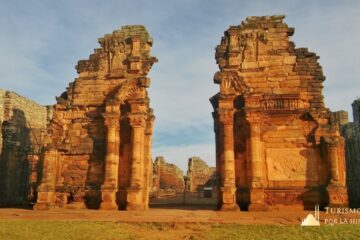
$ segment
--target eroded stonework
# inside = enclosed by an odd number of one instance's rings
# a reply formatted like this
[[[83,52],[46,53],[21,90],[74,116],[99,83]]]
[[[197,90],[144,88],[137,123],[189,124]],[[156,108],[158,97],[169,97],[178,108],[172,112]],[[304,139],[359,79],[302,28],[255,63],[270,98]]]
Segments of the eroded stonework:
[[[46,150],[43,155],[42,176],[41,184],[38,188],[38,195],[35,209],[46,209],[57,206],[72,208],[87,208],[140,210],[148,208],[149,175],[151,160],[151,140],[154,118],[153,112],[149,105],[149,100],[147,89],[151,83],[147,75],[150,69],[157,59],[150,55],[152,40],[145,28],[139,25],[133,26],[125,26],[99,39],[101,47],[96,49],[89,59],[79,61],[76,67],[79,76],[57,100],[54,110],[54,116],[48,128],[48,139]]]
[[[0,89],[0,180],[0,206],[23,206],[30,205],[36,196],[35,195],[36,186],[38,185],[38,172],[39,160],[38,155],[41,151],[45,140],[46,126],[52,114],[52,108],[49,106],[42,106],[13,92]]]
[[[188,183],[188,190],[191,192],[195,192],[204,191],[204,188],[208,187],[209,188],[216,188],[218,183],[217,182],[216,169],[213,167],[209,167],[207,163],[200,158],[198,157],[193,157],[188,159],[188,169],[187,173]]]
[[[212,208],[218,204],[218,181],[215,168],[213,167],[209,167],[205,161],[198,157],[192,157],[188,159],[188,165],[187,174],[185,175],[179,167],[172,163],[167,163],[163,157],[156,157],[156,158],[153,164],[152,184],[150,194],[150,203],[152,206],[167,205],[177,206],[181,205],[194,206],[196,205],[201,206],[211,206]]]
[[[176,165],[171,163],[167,163],[163,157],[156,157],[156,158],[153,164],[153,172],[152,195],[153,197],[174,196],[178,194],[182,194],[184,190],[185,186],[184,179],[184,175],[181,169]]]
[[[284,16],[267,16],[263,17],[249,17],[238,26],[231,26],[226,32],[217,48],[215,57],[220,69],[214,76],[214,82],[220,85],[220,92],[210,99],[214,109],[213,113],[216,139],[216,158],[217,172],[220,177],[221,210],[237,210],[239,205],[242,209],[262,210],[275,205],[295,205],[310,207],[318,203],[322,205],[347,205],[347,190],[345,183],[344,139],[340,136],[337,124],[332,121],[332,114],[324,105],[322,91],[325,78],[318,62],[318,56],[304,48],[297,49],[289,37],[293,35],[294,29],[289,27],[283,22]]]
[[[348,120],[348,116],[347,112],[343,111],[335,112],[334,117],[340,126],[341,134],[345,139],[346,160],[347,172],[347,181],[349,200],[349,207],[356,208],[360,207],[360,143],[360,99],[356,99],[352,104],[353,116],[354,121],[349,123]]]

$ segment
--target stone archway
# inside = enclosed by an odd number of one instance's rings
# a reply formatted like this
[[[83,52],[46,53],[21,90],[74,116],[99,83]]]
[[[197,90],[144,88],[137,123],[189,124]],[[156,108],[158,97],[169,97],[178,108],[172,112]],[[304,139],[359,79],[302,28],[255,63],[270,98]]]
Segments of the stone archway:
[[[48,128],[48,138],[47,149],[43,157],[41,184],[38,188],[38,198],[34,209],[47,209],[57,206],[62,207],[79,208],[86,207],[113,210],[117,209],[138,210],[148,209],[148,191],[151,154],[151,141],[154,118],[153,112],[149,105],[147,90],[151,81],[146,76],[152,66],[158,60],[150,55],[152,40],[145,27],[138,25],[125,26],[99,39],[101,47],[95,50],[88,60],[79,61],[76,69],[80,75],[58,99],[54,109],[54,116]]]
[[[278,204],[292,205],[321,204],[342,205],[347,203],[347,190],[345,184],[344,141],[332,119],[332,114],[324,105],[322,91],[323,74],[316,55],[305,49],[296,49],[289,38],[295,31],[283,22],[284,16],[250,17],[239,26],[232,26],[226,31],[221,43],[216,49],[216,59],[220,69],[213,80],[220,85],[220,92],[211,99],[212,103],[216,138],[216,155],[217,171],[220,178],[221,210],[238,210],[238,205],[251,210],[263,210]],[[144,26],[124,26],[98,40],[101,46],[86,60],[79,61],[76,67],[79,76],[57,100],[54,110],[54,116],[48,128],[48,138],[45,151],[38,163],[42,163],[42,177],[35,209],[46,209],[54,207],[85,207],[84,203],[95,208],[110,209],[124,208],[130,210],[146,209],[148,205],[148,184],[152,129],[154,118],[146,89],[149,85],[148,72],[157,59],[150,56],[152,40]],[[69,195],[74,199],[69,203]]]
[[[264,17],[249,17],[241,25],[229,27],[216,50],[216,59],[221,71],[215,74],[214,82],[220,85],[220,92],[210,99],[214,109],[214,123],[215,127],[217,168],[221,183],[220,190],[221,210],[237,210],[239,204],[242,209],[260,210],[283,205],[297,206],[312,209],[317,203],[322,207],[329,205],[347,205],[347,190],[345,184],[345,172],[344,141],[340,134],[331,112],[324,105],[322,91],[322,83],[325,79],[321,67],[317,61],[318,57],[306,49],[294,49],[294,43],[288,40],[295,30],[283,22],[284,16],[268,16]]]
[[[129,84],[125,84],[115,96],[115,100],[109,100],[106,105],[105,112],[103,115],[107,132],[107,151],[105,161],[105,171],[104,182],[101,188],[102,196],[102,201],[100,209],[112,210],[120,208],[125,208],[128,210],[143,210],[148,208],[149,198],[149,180],[151,168],[151,141],[154,118],[151,107],[149,108],[149,102],[146,98],[146,93],[145,86],[141,87],[135,85],[129,88]],[[121,140],[121,131],[127,131],[131,136],[129,141]],[[123,103],[129,106],[126,108],[121,106]],[[130,146],[130,152],[124,150]],[[139,80],[138,85],[142,84]]]

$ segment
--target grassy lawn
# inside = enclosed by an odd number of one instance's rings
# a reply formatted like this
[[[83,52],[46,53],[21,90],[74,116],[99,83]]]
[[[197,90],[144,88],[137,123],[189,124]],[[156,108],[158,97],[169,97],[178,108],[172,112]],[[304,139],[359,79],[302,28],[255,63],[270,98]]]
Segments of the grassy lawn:
[[[205,239],[213,240],[218,239],[244,239],[248,240],[255,239],[274,239],[278,240],[285,239],[309,239],[313,240],[320,239],[360,239],[360,225],[341,225],[314,227],[286,226],[277,226],[261,225],[255,226],[241,225],[219,224],[181,223],[144,223],[132,224],[112,222],[72,221],[30,221],[21,220],[17,221],[0,221],[0,239],[13,240],[25,239],[28,240],[41,240],[45,239],[54,240],[76,240],[89,240],[93,239],[100,240],[129,239]]]

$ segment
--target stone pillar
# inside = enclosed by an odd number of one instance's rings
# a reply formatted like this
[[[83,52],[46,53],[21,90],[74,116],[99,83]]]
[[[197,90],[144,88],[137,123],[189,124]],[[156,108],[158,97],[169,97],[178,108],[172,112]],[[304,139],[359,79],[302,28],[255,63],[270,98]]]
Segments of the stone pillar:
[[[29,184],[28,193],[28,197],[27,197],[30,202],[32,202],[34,201],[36,197],[35,195],[36,191],[36,187],[38,179],[38,171],[39,155],[37,154],[29,154],[27,157],[27,159],[29,163],[29,171],[28,180]]]
[[[104,182],[101,187],[102,197],[102,202],[99,209],[106,210],[117,210],[118,208],[116,201],[116,195],[118,188],[118,170],[119,152],[120,116],[120,112],[111,112],[109,113],[104,113],[103,115],[105,119],[105,125],[107,129],[107,152],[105,160],[105,171]]]
[[[328,158],[330,163],[331,177],[329,185],[327,189],[329,197],[329,206],[333,207],[346,206],[348,205],[348,198],[347,189],[344,184],[342,184],[340,177],[340,172],[342,169],[340,168],[339,149],[340,145],[339,143],[339,139],[335,138],[332,138],[330,142],[329,141],[327,150],[328,156]]]
[[[328,156],[331,168],[331,176],[330,185],[334,185],[336,186],[340,185],[339,165],[338,152],[338,148],[336,143],[330,143],[328,147]]]
[[[44,154],[44,158],[42,170],[42,180],[40,185],[38,188],[37,202],[34,206],[34,210],[46,210],[55,207],[56,199],[55,185],[56,183],[56,172],[58,161],[59,154],[57,150],[53,149],[48,149]]]
[[[146,122],[146,114],[140,113],[133,113],[129,115],[132,134],[131,138],[132,140],[132,146],[131,169],[130,185],[127,191],[127,210],[143,210],[147,208],[143,200],[143,188],[145,187],[144,182],[144,137]]]
[[[218,109],[219,121],[221,125],[222,131],[221,130],[222,136],[221,135],[222,141],[222,152],[221,165],[223,166],[221,169],[222,181],[220,190],[221,192],[221,210],[240,210],[236,202],[235,170],[234,147],[233,124],[233,119],[234,109]]]
[[[215,141],[216,151],[216,172],[218,176],[221,176],[221,154],[222,150],[221,149],[221,145],[220,136],[221,136],[220,132],[220,128],[218,118],[218,114],[215,112],[213,112],[214,124]]]
[[[27,159],[29,163],[29,180],[28,180],[30,184],[35,183],[37,182],[38,178],[38,173],[37,169],[38,169],[39,156],[36,154],[29,154],[27,157]]]
[[[264,200],[263,177],[263,163],[262,146],[260,134],[260,113],[249,113],[247,117],[250,127],[250,132],[248,158],[251,167],[250,169],[251,173],[250,188],[250,201],[249,210],[252,211],[261,210],[265,210]]]
[[[152,171],[151,167],[152,155],[151,151],[152,141],[152,134],[154,118],[156,118],[152,115],[152,111],[151,114],[148,116],[146,129],[145,133],[144,150],[144,162],[145,166],[144,171],[144,181],[145,187],[143,191],[143,200],[145,209],[148,209],[149,204],[149,200],[150,180],[150,171]]]

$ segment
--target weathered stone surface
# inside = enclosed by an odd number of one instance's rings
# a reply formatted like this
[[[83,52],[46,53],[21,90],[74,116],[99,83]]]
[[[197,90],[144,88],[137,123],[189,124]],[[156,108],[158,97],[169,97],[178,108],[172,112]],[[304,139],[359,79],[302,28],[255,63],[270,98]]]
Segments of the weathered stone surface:
[[[181,169],[174,164],[165,162],[167,161],[161,156],[156,158],[153,164],[153,176],[152,195],[155,197],[174,196],[178,194],[183,194],[185,186],[184,179],[184,175]]]
[[[38,170],[39,158],[34,156],[40,152],[45,140],[46,125],[51,117],[52,112],[51,107],[42,106],[13,92],[0,89],[0,180],[0,206],[18,206],[31,203],[34,199],[34,191],[38,181]]]
[[[355,208],[360,207],[360,143],[360,99],[356,99],[352,104],[353,116],[354,122],[348,122],[348,116],[347,112],[343,111],[336,112],[334,118],[337,119],[341,119],[338,121],[336,121],[339,125],[341,131],[341,135],[345,138],[346,162],[347,168],[347,182],[349,198],[349,203],[350,207]]]
[[[88,59],[79,61],[76,68],[79,75],[57,99],[57,103],[54,107],[54,115],[48,128],[48,141],[43,159],[43,175],[41,183],[38,189],[38,199],[34,209],[45,209],[56,206],[73,208],[84,207],[84,201],[88,208],[142,210],[148,207],[149,176],[151,160],[151,140],[154,117],[152,110],[149,106],[149,100],[147,89],[150,84],[150,80],[147,76],[148,72],[157,59],[150,55],[152,40],[145,28],[139,25],[125,26],[99,39],[100,48],[95,49]]]
[[[157,157],[153,165],[153,178],[150,195],[150,203],[154,206],[162,205],[173,206],[185,205],[188,206],[202,206],[213,207],[218,205],[218,182],[215,169],[214,167],[210,167],[202,160],[198,157],[189,158],[187,174],[185,177],[183,173],[175,164],[167,163],[163,157]]]
[[[217,187],[217,180],[216,171],[215,167],[209,167],[205,161],[198,157],[193,157],[188,159],[188,172],[187,170],[188,183],[189,184],[188,189],[189,191],[194,192],[202,191],[206,187]]]
[[[221,210],[236,210],[238,205],[243,209],[260,210],[277,205],[296,205],[308,207],[318,203],[322,206],[347,204],[347,196],[345,184],[345,175],[344,140],[340,135],[332,114],[324,105],[322,91],[324,78],[321,67],[317,61],[319,57],[305,48],[296,49],[295,44],[288,39],[294,33],[294,29],[287,26],[283,21],[284,16],[267,16],[263,17],[249,17],[238,26],[231,26],[226,32],[216,50],[215,58],[221,70],[214,75],[214,82],[220,85],[220,92],[210,99],[214,109],[213,113],[216,139],[216,158],[217,172],[220,178],[220,188]]]

